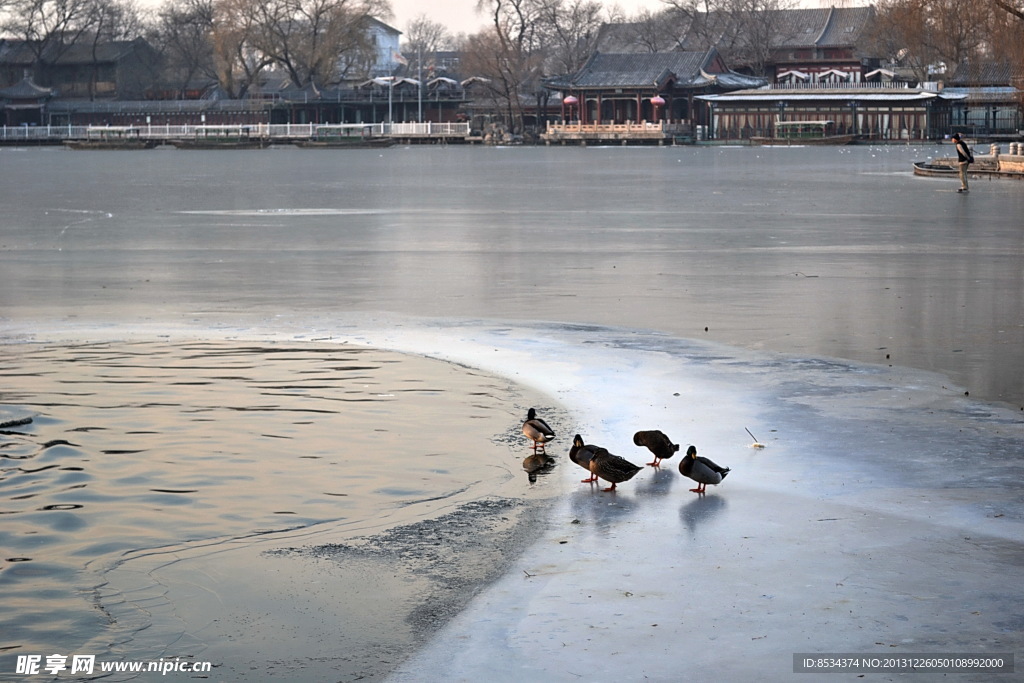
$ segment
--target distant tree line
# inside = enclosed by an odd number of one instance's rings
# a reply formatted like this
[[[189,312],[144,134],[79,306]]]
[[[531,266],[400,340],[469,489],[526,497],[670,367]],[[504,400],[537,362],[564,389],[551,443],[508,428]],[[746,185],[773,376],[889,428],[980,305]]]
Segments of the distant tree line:
[[[372,34],[366,29],[371,18],[386,22],[392,17],[389,0],[167,0],[155,9],[142,11],[134,0],[0,0],[0,30],[5,36],[27,40],[40,66],[56,60],[71,46],[144,37],[163,57],[165,80],[183,93],[195,82],[216,82],[229,97],[243,98],[269,68],[285,74],[296,87],[329,86],[366,74],[375,57]],[[781,10],[794,8],[796,0],[663,0],[663,9],[628,16],[595,0],[478,0],[477,8],[487,25],[477,34],[452,36],[442,23],[420,16],[407,25],[402,49],[412,68],[422,68],[424,60],[442,50],[459,51],[461,75],[483,77],[494,107],[515,127],[527,106],[544,102],[543,77],[576,72],[593,52],[604,24],[621,24],[630,31],[633,48],[655,52],[677,49],[684,39],[687,49],[717,49],[729,65],[740,65],[752,75],[768,75],[779,36],[786,32]],[[940,62],[952,68],[966,60],[1005,60],[1024,66],[1024,0],[877,0],[877,20],[864,50],[915,70],[923,81]]]
[[[948,76],[959,65],[965,63],[1002,63],[1016,69],[1019,77],[1024,77],[1024,0],[880,0],[876,7],[878,14],[867,47],[892,63],[912,69],[916,77],[923,81],[936,79],[936,67],[945,68]]]

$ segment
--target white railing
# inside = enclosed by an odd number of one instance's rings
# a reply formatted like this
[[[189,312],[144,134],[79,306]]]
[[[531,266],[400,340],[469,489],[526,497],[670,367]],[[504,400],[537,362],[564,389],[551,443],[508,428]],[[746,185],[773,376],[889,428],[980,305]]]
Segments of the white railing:
[[[463,137],[469,135],[470,129],[468,123],[440,123],[427,122],[423,123],[401,123],[383,124],[385,133],[394,136],[426,136],[430,137],[445,136],[458,136]]]
[[[860,89],[897,90],[910,89],[910,84],[903,82],[850,81],[827,82],[808,82],[798,81],[796,82],[777,82],[769,84],[771,90],[845,90]]]
[[[628,122],[621,124],[583,124],[579,122],[560,123],[548,121],[547,128],[549,132],[573,133],[660,133],[665,131],[664,122]]]
[[[160,140],[234,134],[273,140],[310,139],[353,136],[372,137],[467,137],[470,131],[469,123],[445,123],[426,122],[419,123],[297,124],[267,124],[195,125],[139,124],[132,127],[141,139],[156,139]],[[0,126],[0,141],[33,141],[86,139],[90,131],[95,132],[105,127],[98,126]]]

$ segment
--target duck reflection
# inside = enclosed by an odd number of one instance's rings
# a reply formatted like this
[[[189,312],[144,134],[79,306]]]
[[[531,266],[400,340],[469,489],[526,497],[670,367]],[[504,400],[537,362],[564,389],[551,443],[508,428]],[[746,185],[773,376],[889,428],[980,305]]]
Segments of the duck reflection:
[[[538,475],[545,475],[551,471],[555,464],[555,459],[542,452],[532,454],[524,459],[523,464],[523,468],[526,472],[530,483],[536,483]]]
[[[698,528],[706,525],[724,512],[727,506],[726,498],[713,494],[698,497],[683,505],[679,510],[680,519],[692,536],[696,534]]]
[[[663,470],[659,468],[653,470],[650,475],[645,477],[642,481],[637,484],[637,493],[642,494],[648,497],[659,497],[669,495],[673,486],[681,479],[671,469]]]
[[[599,534],[604,535],[611,531],[615,526],[634,514],[642,507],[630,496],[613,497],[602,495],[599,488],[592,486],[574,491],[570,498],[570,513],[576,522],[595,530]]]

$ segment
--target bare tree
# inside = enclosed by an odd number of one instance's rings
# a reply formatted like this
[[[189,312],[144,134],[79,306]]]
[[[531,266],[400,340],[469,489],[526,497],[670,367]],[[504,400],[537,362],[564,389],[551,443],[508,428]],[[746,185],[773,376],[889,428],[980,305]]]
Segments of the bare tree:
[[[990,0],[882,0],[877,7],[877,18],[868,36],[870,46],[891,60],[910,69],[918,80],[928,80],[930,71],[942,63],[950,70],[966,60],[976,59],[982,55],[989,33]]]
[[[402,51],[408,56],[414,56],[417,52],[425,55],[435,53],[439,51],[452,49],[454,45],[454,39],[448,30],[443,24],[431,20],[424,15],[419,15],[408,24],[404,33],[405,38],[402,44]]]
[[[1002,55],[1009,63],[1015,67],[1015,73],[1012,77],[1017,88],[1024,91],[1024,0],[992,0],[995,7],[991,35],[993,43],[992,48],[993,55]],[[1024,92],[1021,97],[1024,104]]]
[[[299,87],[336,82],[338,61],[364,61],[374,50],[373,39],[367,29],[367,21],[372,17],[390,17],[390,7],[387,0],[267,0],[253,4],[256,26],[253,46],[285,70],[294,84]]]
[[[548,73],[574,73],[585,63],[595,48],[600,28],[604,22],[602,5],[592,0],[547,0],[540,4],[538,18],[541,30],[541,46],[547,55],[546,69]]]
[[[645,8],[637,12],[626,26],[628,31],[630,42],[644,52],[655,53],[675,50],[678,46],[681,38],[685,33],[691,22],[690,15],[667,9],[655,12]]]
[[[230,98],[243,98],[256,83],[260,73],[273,62],[272,58],[259,52],[254,46],[258,39],[259,28],[255,6],[260,0],[214,0],[214,17],[211,35],[211,40],[214,68],[219,85]]]
[[[93,100],[97,94],[97,88],[100,75],[101,47],[112,42],[131,40],[140,35],[144,29],[139,10],[133,0],[90,0],[90,30],[81,38],[88,41],[91,71],[88,86],[88,97]],[[122,96],[129,93],[117,93]]]
[[[470,39],[470,60],[475,68],[475,73],[490,79],[492,92],[503,104],[506,119],[512,133],[522,132],[524,120],[523,95],[533,96],[541,87],[543,55],[541,49],[541,32],[542,0],[479,0],[478,9],[487,13],[493,23],[489,30]]]
[[[401,51],[408,61],[410,70],[414,73],[420,73],[425,69],[429,72],[436,64],[436,56],[438,52],[454,49],[456,44],[454,38],[443,24],[430,20],[424,15],[419,15],[408,24],[404,33],[405,37],[401,46]]]
[[[196,77],[217,78],[213,52],[214,8],[213,0],[169,0],[158,12],[156,24],[151,35],[154,45],[165,59],[165,74],[177,87],[182,97],[187,87]]]
[[[768,67],[772,63],[774,51],[791,36],[792,31],[786,11],[796,6],[794,0],[664,0],[671,12],[675,13],[680,26],[687,28],[683,46],[694,51],[716,48],[728,64],[738,67],[742,66],[755,76],[766,76]]]
[[[57,62],[93,25],[95,19],[92,0],[10,0],[6,19],[0,29],[21,38],[33,55],[35,77],[42,83],[47,84],[46,68]]]

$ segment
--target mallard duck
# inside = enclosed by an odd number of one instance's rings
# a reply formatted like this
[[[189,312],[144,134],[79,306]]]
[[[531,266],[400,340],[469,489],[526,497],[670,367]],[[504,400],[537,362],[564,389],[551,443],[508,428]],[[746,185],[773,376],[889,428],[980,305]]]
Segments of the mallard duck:
[[[545,444],[555,438],[555,434],[548,424],[542,419],[537,417],[535,408],[530,408],[526,419],[523,424],[522,429],[523,434],[533,442],[533,448],[536,454],[539,445],[543,453]]]
[[[653,453],[655,457],[654,461],[646,464],[655,467],[660,467],[660,462],[664,459],[671,458],[679,449],[679,445],[672,443],[668,436],[659,430],[648,430],[644,431],[639,431],[634,434],[633,440],[635,445],[645,447]]]
[[[720,466],[709,459],[697,455],[697,449],[692,444],[688,449],[684,458],[680,463],[679,470],[681,474],[698,482],[699,486],[689,490],[704,495],[707,484],[718,485],[731,470]]]
[[[585,483],[591,483],[596,481],[600,478],[611,482],[611,486],[602,491],[614,491],[617,484],[631,479],[641,468],[599,446],[585,444],[578,433],[574,438],[573,445],[569,453],[570,460],[591,472],[592,476],[581,481]]]

